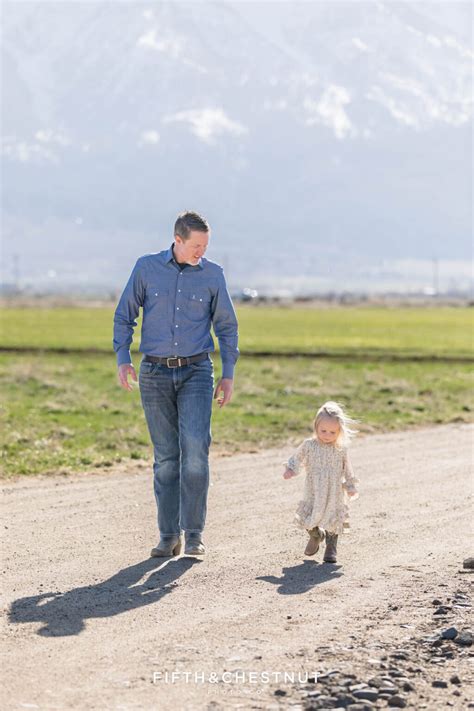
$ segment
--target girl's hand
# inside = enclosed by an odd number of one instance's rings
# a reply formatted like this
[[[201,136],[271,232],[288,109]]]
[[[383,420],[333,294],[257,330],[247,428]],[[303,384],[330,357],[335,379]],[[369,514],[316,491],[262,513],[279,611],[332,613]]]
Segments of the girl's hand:
[[[349,491],[347,491],[349,497],[351,497],[356,496],[356,492],[351,490]]]
[[[287,468],[283,474],[283,478],[285,479],[289,479],[297,475],[295,473],[292,469]]]

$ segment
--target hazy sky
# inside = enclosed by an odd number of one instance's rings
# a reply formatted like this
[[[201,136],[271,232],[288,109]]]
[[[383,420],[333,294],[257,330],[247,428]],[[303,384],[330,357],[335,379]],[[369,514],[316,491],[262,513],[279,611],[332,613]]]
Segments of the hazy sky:
[[[226,264],[234,283],[282,283],[310,288],[337,288],[354,282],[372,285],[411,279],[425,281],[435,258],[444,263],[445,282],[457,276],[466,283],[472,227],[472,4],[445,2],[332,2],[147,2],[3,3],[2,190],[5,279],[11,280],[19,268],[21,281],[35,285],[113,288],[121,283],[138,255],[168,247],[175,215],[185,207],[202,211],[214,226],[209,256]]]

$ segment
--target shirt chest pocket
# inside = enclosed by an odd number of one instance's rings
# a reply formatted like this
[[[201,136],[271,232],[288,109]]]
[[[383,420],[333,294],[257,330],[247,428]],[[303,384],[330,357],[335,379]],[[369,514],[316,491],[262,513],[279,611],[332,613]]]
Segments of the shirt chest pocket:
[[[194,290],[190,290],[184,294],[187,314],[191,319],[196,319],[205,318],[210,312],[211,295],[207,290],[198,289]]]
[[[148,285],[146,289],[146,298],[145,303],[147,311],[158,316],[166,316],[168,311],[168,290],[158,286]]]

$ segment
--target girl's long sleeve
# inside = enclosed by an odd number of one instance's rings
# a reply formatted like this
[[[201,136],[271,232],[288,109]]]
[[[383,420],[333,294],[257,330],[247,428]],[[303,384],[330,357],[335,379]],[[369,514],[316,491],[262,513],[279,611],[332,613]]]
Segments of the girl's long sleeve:
[[[284,462],[285,466],[290,469],[296,474],[300,474],[302,470],[306,465],[307,461],[308,440],[304,440],[299,446],[292,456],[290,456],[288,460]]]
[[[344,458],[343,470],[344,474],[344,480],[342,485],[346,492],[350,494],[355,494],[351,498],[353,501],[359,497],[359,491],[358,487],[361,481],[355,476],[347,451]]]

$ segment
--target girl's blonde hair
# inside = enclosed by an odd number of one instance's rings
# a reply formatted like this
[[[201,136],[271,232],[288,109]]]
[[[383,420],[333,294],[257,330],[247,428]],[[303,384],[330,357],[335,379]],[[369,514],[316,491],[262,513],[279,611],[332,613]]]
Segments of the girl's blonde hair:
[[[333,401],[326,401],[319,409],[314,420],[314,431],[317,438],[317,429],[320,422],[324,419],[329,419],[336,420],[340,427],[339,434],[335,443],[336,447],[342,447],[347,446],[352,438],[359,431],[350,427],[358,422],[350,417],[345,413],[341,404]]]

